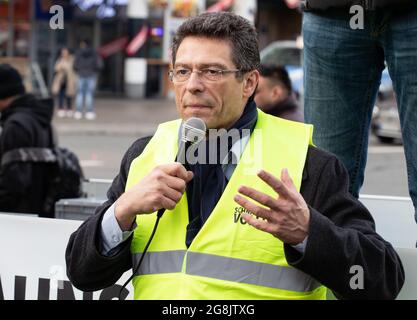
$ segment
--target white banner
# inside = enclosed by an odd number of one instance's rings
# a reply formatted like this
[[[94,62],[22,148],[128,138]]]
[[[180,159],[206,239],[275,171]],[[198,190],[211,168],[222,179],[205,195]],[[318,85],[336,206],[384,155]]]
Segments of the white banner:
[[[121,287],[128,278],[132,272],[125,273],[117,284],[103,290],[91,293],[84,293],[72,286],[66,275],[65,252],[67,243],[71,233],[75,231],[82,222],[69,220],[51,219],[13,215],[0,214],[0,300],[102,300],[117,299]],[[127,299],[132,299],[132,287],[130,283],[123,294]]]

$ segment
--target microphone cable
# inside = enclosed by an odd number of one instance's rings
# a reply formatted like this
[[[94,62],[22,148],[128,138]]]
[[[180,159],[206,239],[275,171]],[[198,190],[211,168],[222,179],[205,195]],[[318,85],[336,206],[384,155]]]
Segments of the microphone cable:
[[[181,129],[181,133],[179,149],[177,154],[176,161],[182,163],[188,170],[186,158],[186,152],[190,145],[192,144],[201,142],[204,138],[206,134],[206,125],[203,120],[193,117],[184,122]],[[126,282],[124,283],[119,292],[118,298],[120,299],[122,291],[133,278],[139,269],[142,262],[155,233],[160,219],[165,211],[165,208],[160,208],[157,213],[157,219],[150,237],[146,245],[138,263],[136,267],[134,267],[132,274]]]
[[[128,280],[124,283],[119,292],[119,293],[118,297],[120,301],[122,291],[133,278],[138,270],[141,264],[153,238],[157,228],[159,221],[166,209],[162,208],[158,210],[157,215],[157,219],[154,225],[153,230],[136,267],[134,269],[131,276],[130,276]],[[188,140],[183,143],[181,143],[179,148],[180,150],[175,160],[184,163],[188,171],[187,163],[186,165],[185,158],[185,152],[191,144]]]
[[[123,290],[131,280],[132,280],[136,273],[139,269],[141,264],[153,238],[157,228],[160,219],[165,211],[165,209],[163,208],[158,210],[157,214],[157,218],[153,228],[153,230],[149,239],[142,253],[139,261],[137,265],[133,270],[132,274],[126,282],[124,283],[119,292],[118,299],[121,300],[121,294]]]

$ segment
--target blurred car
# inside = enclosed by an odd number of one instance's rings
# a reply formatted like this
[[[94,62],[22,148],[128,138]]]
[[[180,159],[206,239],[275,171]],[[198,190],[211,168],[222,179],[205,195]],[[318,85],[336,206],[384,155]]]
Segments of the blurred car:
[[[288,73],[291,80],[294,92],[298,95],[303,95],[304,90],[303,85],[303,69],[302,65],[303,53],[303,47],[302,42],[298,41],[293,41],[289,40],[287,41],[277,41],[273,42],[263,49],[260,53],[261,63],[267,65],[277,65],[285,67]]]
[[[402,143],[402,135],[400,122],[398,108],[394,98],[386,101],[380,100],[374,108],[372,117],[371,128],[373,134],[377,137],[380,142],[385,143],[393,143],[395,142]]]
[[[393,89],[392,81],[389,75],[387,67],[385,68],[382,74],[381,84],[378,92],[378,96],[376,105],[374,108],[372,116],[371,129],[373,133],[381,143],[402,143],[402,134],[397,103]]]
[[[381,83],[379,89],[379,97],[384,99],[389,98],[393,96],[393,86],[392,81],[389,74],[387,67],[386,66],[382,73],[381,79]]]

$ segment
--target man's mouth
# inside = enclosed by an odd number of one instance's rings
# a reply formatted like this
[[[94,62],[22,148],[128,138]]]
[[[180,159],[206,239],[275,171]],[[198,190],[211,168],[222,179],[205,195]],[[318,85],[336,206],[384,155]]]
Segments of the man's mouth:
[[[186,105],[186,108],[195,109],[199,109],[210,108],[209,106],[198,104],[189,104],[191,105]]]

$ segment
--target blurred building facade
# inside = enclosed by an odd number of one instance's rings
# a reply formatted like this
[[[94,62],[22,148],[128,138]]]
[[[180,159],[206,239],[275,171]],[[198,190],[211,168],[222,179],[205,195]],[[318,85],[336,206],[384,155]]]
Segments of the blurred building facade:
[[[258,29],[261,49],[273,41],[288,39],[294,40],[301,34],[301,15],[297,10],[289,9],[283,0],[126,0],[0,0],[0,61],[7,57],[26,63],[28,69],[39,69],[48,88],[52,81],[54,64],[61,47],[68,47],[75,52],[81,39],[88,39],[104,58],[104,68],[100,74],[98,88],[99,92],[124,95],[140,98],[155,96],[167,96],[170,92],[170,85],[167,80],[170,56],[170,46],[175,29],[186,19],[205,11],[218,11],[222,10],[233,11],[252,21]],[[64,29],[52,29],[50,22],[55,13],[48,12],[53,5],[60,5],[64,10]]]

